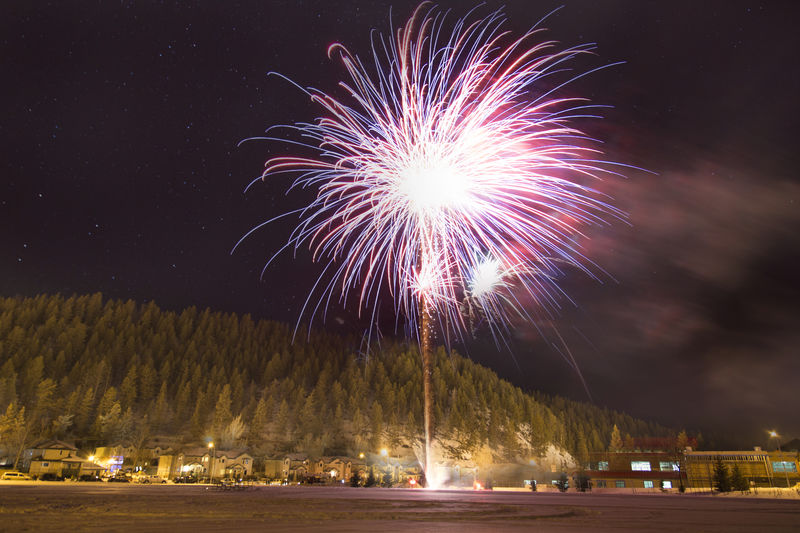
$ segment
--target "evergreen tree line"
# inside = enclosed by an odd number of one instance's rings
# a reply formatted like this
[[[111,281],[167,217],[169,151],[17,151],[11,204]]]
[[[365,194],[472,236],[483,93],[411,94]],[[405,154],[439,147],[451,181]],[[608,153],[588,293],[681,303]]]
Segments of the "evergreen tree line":
[[[222,447],[243,446],[263,456],[297,450],[311,455],[347,454],[410,443],[422,435],[421,365],[417,347],[402,342],[386,343],[368,357],[359,356],[360,338],[339,336],[320,331],[299,334],[294,341],[288,325],[191,307],[179,313],[161,310],[152,302],[141,306],[133,301],[105,300],[100,293],[82,296],[43,295],[33,298],[0,298],[0,448],[13,452],[39,438],[75,439],[83,448],[119,442],[141,444],[154,435],[173,436],[189,442],[211,437]],[[433,378],[436,435],[454,459],[489,448],[495,459],[511,460],[540,453],[552,443],[583,459],[589,452],[605,450],[615,426],[628,438],[672,435],[668,428],[585,403],[524,392],[468,359],[438,348]]]

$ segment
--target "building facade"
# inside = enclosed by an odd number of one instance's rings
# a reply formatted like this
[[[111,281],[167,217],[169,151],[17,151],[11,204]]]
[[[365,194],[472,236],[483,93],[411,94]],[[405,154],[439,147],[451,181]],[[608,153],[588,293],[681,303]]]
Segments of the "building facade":
[[[799,482],[800,478],[798,474],[798,452],[763,451],[760,447],[756,447],[752,450],[740,451],[695,451],[688,447],[684,454],[687,487],[694,489],[710,489],[713,485],[715,466],[719,460],[728,468],[729,473],[735,465],[752,487],[790,487]]]
[[[592,488],[604,489],[605,488],[654,490],[654,491],[678,489],[681,485],[683,477],[682,466],[682,454],[675,452],[643,451],[629,452],[603,452],[590,454],[588,467],[585,472],[591,480]]]
[[[44,440],[36,443],[24,452],[22,468],[33,477],[38,478],[46,474],[67,478],[78,478],[85,475],[97,476],[103,471],[103,467],[86,458],[79,455],[77,448],[67,443],[57,440]]]

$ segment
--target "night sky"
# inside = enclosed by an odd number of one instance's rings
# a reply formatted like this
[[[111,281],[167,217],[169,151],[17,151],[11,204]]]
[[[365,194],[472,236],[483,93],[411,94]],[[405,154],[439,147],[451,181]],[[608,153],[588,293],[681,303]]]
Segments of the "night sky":
[[[508,29],[519,35],[560,4],[565,7],[547,19],[548,37],[569,45],[597,42],[597,55],[576,66],[584,69],[625,60],[569,86],[566,91],[613,107],[604,111],[605,119],[580,125],[603,142],[607,158],[645,168],[653,173],[630,170],[626,179],[609,178],[601,185],[630,216],[630,223],[593,230],[584,244],[588,256],[609,273],[598,282],[573,272],[561,284],[574,303],[565,300],[559,317],[538,327],[551,333],[544,340],[534,326],[517,327],[509,349],[497,350],[487,336],[460,349],[522,387],[587,400],[582,380],[550,342],[556,330],[563,336],[595,402],[678,427],[724,431],[746,446],[767,444],[766,430],[776,428],[786,439],[800,436],[797,393],[800,374],[800,179],[797,174],[799,6],[796,2],[527,1],[507,1]],[[151,301],[174,311],[193,305],[295,323],[318,270],[305,253],[281,259],[260,278],[264,261],[286,241],[291,224],[268,226],[230,255],[231,248],[252,226],[308,200],[305,194],[283,195],[289,181],[276,178],[242,193],[269,157],[287,151],[276,143],[238,141],[261,134],[270,125],[313,120],[318,112],[301,91],[267,72],[276,70],[302,85],[334,92],[344,70],[325,55],[330,43],[341,42],[362,55],[368,54],[370,29],[388,30],[390,7],[396,24],[406,19],[416,2],[3,2],[0,8],[0,101],[0,295],[103,292],[106,297]],[[343,332],[364,328],[352,309],[337,307],[315,325]],[[486,15],[503,4],[491,1],[478,11]],[[445,2],[460,17],[468,4]]]

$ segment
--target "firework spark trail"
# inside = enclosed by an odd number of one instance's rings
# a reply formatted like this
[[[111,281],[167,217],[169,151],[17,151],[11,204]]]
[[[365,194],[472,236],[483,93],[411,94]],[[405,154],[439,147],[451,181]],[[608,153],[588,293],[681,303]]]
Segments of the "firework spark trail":
[[[340,59],[350,79],[339,84],[351,97],[349,104],[315,88],[305,91],[323,108],[323,119],[291,126],[306,140],[301,144],[318,150],[315,157],[275,157],[267,162],[262,178],[287,172],[300,173],[291,187],[318,189],[318,196],[300,212],[300,220],[286,247],[309,246],[315,261],[325,262],[325,282],[321,277],[303,308],[325,309],[334,297],[343,302],[355,297],[361,309],[376,313],[382,294],[390,293],[397,315],[407,318],[411,331],[416,331],[422,293],[432,314],[461,334],[468,329],[463,302],[468,299],[494,327],[506,324],[513,315],[526,316],[513,291],[524,291],[545,308],[556,307],[559,290],[555,282],[566,264],[593,276],[594,266],[581,253],[576,242],[583,226],[603,224],[606,216],[623,217],[586,183],[609,171],[581,132],[567,124],[574,119],[591,116],[591,106],[579,99],[550,98],[563,85],[545,86],[546,78],[562,72],[567,61],[592,49],[588,44],[556,51],[553,41],[531,43],[541,30],[535,28],[514,41],[501,28],[505,20],[499,11],[475,22],[459,19],[445,38],[445,15],[422,4],[397,34],[373,36],[371,66],[339,44],[332,45],[327,53]],[[498,279],[477,289],[476,273],[487,274],[486,264],[492,264]],[[313,293],[322,294],[314,305]]]

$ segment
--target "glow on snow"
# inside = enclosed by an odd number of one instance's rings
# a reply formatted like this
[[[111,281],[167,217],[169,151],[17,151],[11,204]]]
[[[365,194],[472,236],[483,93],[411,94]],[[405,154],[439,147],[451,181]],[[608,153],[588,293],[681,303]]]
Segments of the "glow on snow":
[[[317,198],[297,212],[301,219],[284,249],[308,246],[325,268],[306,304],[314,306],[312,314],[329,306],[331,299],[355,299],[374,321],[381,297],[390,294],[398,316],[407,317],[411,331],[416,331],[422,295],[431,314],[460,334],[469,329],[470,316],[477,312],[494,328],[506,325],[512,314],[526,315],[518,299],[521,290],[546,309],[557,305],[555,281],[567,265],[593,275],[578,246],[582,227],[602,223],[604,215],[620,216],[591,185],[604,166],[588,139],[568,123],[590,115],[592,106],[580,99],[557,97],[568,60],[593,48],[588,44],[558,51],[554,42],[537,40],[542,30],[535,28],[517,39],[501,29],[505,19],[499,11],[470,23],[469,16],[455,22],[447,33],[445,14],[423,3],[404,26],[391,35],[375,34],[368,64],[340,44],[331,45],[327,53],[341,61],[350,79],[339,84],[348,97],[342,100],[315,88],[305,91],[322,109],[321,119],[288,127],[305,139],[302,144],[317,151],[314,157],[282,156],[268,160],[262,179],[287,172],[299,174],[292,187],[316,188]]]

